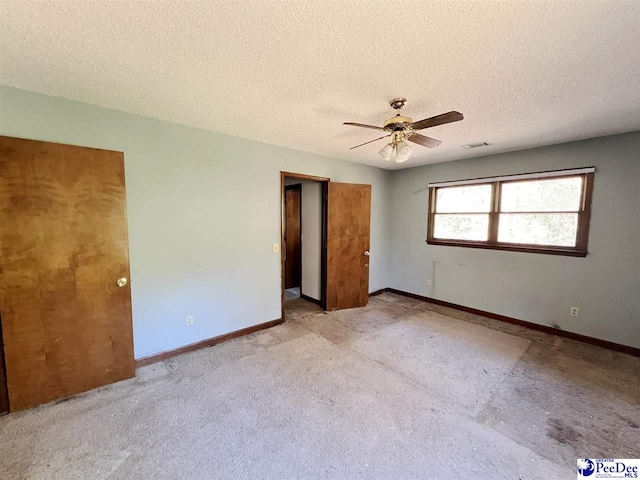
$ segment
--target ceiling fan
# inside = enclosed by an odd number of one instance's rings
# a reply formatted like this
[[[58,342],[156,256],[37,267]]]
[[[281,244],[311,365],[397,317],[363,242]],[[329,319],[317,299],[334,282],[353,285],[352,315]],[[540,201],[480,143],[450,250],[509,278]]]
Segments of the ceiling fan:
[[[447,113],[442,114],[415,122],[411,118],[398,114],[394,117],[387,119],[384,123],[382,127],[351,122],[346,122],[343,124],[388,132],[389,134],[353,147],[352,146],[351,150],[385,138],[391,137],[391,142],[378,152],[383,159],[390,161],[395,151],[395,162],[402,163],[408,160],[412,152],[412,147],[406,142],[409,141],[430,148],[434,148],[441,144],[441,141],[426,136],[418,133],[415,131],[431,127],[463,120],[463,115],[455,110]],[[402,109],[407,101],[405,98],[395,98],[389,102],[390,106],[396,110]]]

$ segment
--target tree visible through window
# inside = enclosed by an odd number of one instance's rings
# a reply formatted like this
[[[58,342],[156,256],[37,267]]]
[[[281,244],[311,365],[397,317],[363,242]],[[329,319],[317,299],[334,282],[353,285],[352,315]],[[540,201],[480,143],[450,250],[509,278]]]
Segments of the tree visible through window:
[[[584,256],[587,252],[587,247],[591,194],[593,182],[593,168],[588,173],[566,174],[551,172],[545,172],[538,177],[531,174],[495,179],[455,182],[450,186],[439,184],[430,188],[428,243],[450,245]]]
[[[435,238],[462,240],[484,241],[488,240],[489,214],[491,210],[492,192],[492,185],[475,185],[443,188],[437,189],[436,198],[437,212],[435,216],[434,233]]]

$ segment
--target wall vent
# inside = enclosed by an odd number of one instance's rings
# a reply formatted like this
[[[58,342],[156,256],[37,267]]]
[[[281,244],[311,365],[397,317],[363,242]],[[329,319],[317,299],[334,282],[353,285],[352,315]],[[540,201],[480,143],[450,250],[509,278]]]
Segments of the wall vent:
[[[478,142],[476,143],[472,143],[464,145],[462,145],[462,148],[468,149],[472,149],[481,147],[485,147],[491,145],[487,142]]]

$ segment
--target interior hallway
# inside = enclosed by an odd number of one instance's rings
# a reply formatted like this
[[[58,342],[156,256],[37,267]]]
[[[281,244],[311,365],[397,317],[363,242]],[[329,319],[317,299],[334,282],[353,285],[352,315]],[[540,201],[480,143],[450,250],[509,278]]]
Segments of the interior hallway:
[[[288,301],[300,298],[300,287],[293,287],[295,288],[290,288],[285,290],[285,301],[289,302]]]
[[[136,378],[54,404],[0,418],[0,477],[10,479],[85,479],[300,478],[543,479],[574,478],[577,457],[640,458],[640,359],[611,351],[384,292],[364,308],[324,313],[315,305],[300,299],[287,302],[287,321],[279,326],[139,369]]]

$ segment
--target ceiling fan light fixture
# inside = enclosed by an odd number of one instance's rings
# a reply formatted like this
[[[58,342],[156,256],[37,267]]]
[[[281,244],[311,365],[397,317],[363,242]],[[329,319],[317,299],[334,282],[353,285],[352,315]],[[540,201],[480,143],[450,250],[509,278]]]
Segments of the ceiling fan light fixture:
[[[397,143],[398,153],[403,156],[406,155],[410,155],[412,152],[412,148],[406,141],[402,140],[401,141]]]
[[[388,143],[385,147],[378,152],[381,157],[386,161],[390,161],[393,153],[393,145]]]
[[[412,153],[412,148],[408,143],[403,140],[397,143],[397,150],[396,163],[402,163],[408,160]]]

